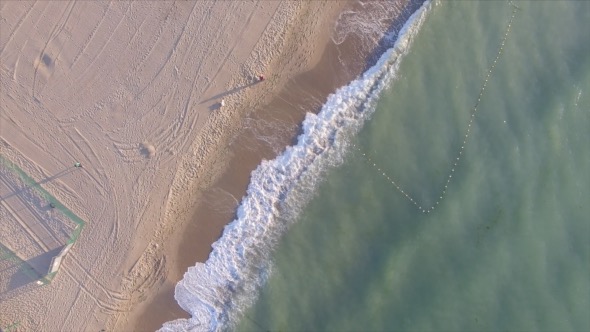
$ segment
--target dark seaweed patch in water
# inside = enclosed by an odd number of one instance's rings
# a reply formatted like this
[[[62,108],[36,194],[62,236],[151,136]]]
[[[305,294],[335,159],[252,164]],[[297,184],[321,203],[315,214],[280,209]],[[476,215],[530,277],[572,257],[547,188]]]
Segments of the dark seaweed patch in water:
[[[499,226],[500,222],[505,219],[505,214],[504,210],[498,206],[495,207],[495,212],[480,225],[477,227],[476,234],[476,246],[480,247],[485,238],[489,236],[491,232],[495,231]]]

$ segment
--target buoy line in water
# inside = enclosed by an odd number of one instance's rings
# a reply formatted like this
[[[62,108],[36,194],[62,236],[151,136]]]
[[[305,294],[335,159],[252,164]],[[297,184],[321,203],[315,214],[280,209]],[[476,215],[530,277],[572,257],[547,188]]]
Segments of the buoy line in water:
[[[520,8],[511,1],[507,2],[512,8],[511,16],[508,23],[497,53],[488,70],[475,104],[471,111],[470,118],[464,138],[463,142],[459,150],[454,163],[449,173],[445,184],[438,198],[432,206],[426,208],[410,195],[383,170],[372,160],[368,154],[362,151],[360,147],[355,146],[361,153],[365,160],[385,178],[403,195],[413,204],[417,207],[419,211],[426,214],[431,212],[439,205],[446,195],[447,189],[451,182],[453,175],[461,160],[466,145],[471,133],[471,128],[481,100],[486,90],[487,84],[491,76],[495,69],[498,60],[503,53],[505,44],[508,37],[517,12]]]

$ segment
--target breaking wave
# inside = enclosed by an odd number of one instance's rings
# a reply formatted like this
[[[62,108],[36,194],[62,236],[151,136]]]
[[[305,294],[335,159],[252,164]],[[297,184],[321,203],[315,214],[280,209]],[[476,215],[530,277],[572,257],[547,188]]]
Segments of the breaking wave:
[[[273,248],[302,208],[308,202],[326,170],[341,163],[349,145],[349,139],[358,132],[366,119],[373,113],[377,99],[382,90],[387,87],[395,76],[402,58],[407,52],[413,39],[423,22],[430,5],[427,1],[404,24],[393,47],[387,50],[380,58],[377,63],[357,79],[333,93],[317,115],[308,113],[302,125],[303,129],[295,145],[289,147],[274,160],[263,161],[251,175],[251,180],[247,192],[238,209],[236,219],[226,226],[220,239],[213,244],[213,249],[207,261],[189,268],[175,288],[175,298],[181,307],[193,316],[188,319],[180,319],[165,323],[159,331],[221,331],[232,327],[255,299],[259,289],[267,280],[271,272],[271,256]]]

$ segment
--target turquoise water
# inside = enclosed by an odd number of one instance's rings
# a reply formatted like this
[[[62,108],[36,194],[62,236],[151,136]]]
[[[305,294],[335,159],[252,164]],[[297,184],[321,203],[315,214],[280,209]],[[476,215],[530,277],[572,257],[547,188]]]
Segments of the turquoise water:
[[[273,272],[254,305],[242,318],[237,331],[373,331],[392,330],[415,331],[590,331],[590,150],[590,1],[521,1],[501,55],[492,70],[470,126],[470,119],[483,85],[501,43],[512,14],[510,5],[502,1],[435,2],[390,88],[383,93],[374,114],[354,140],[361,150],[351,150],[344,164],[329,172],[313,199],[275,249]],[[422,212],[388,180],[392,180],[422,208],[436,207],[429,213]],[[376,165],[372,166],[362,154],[367,154]]]

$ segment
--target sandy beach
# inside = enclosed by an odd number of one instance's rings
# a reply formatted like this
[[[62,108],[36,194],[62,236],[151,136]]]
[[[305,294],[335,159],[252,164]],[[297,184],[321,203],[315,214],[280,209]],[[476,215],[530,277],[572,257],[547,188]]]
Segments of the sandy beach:
[[[172,331],[445,330],[588,330],[588,253],[585,172],[590,161],[586,152],[590,77],[586,29],[576,29],[590,21],[588,6],[577,2],[524,3],[479,1],[449,4],[444,1],[400,0],[226,0],[114,1],[0,0],[0,331]]]
[[[84,227],[50,284],[44,285],[18,273],[22,268],[3,259],[0,295],[0,328],[13,331],[112,331],[155,330],[168,320],[190,316],[174,302],[174,286],[189,266],[206,260],[213,244],[232,217],[248,183],[250,173],[262,159],[271,159],[292,141],[306,112],[319,110],[328,94],[361,72],[371,51],[353,40],[335,46],[332,33],[340,13],[356,5],[351,1],[289,2],[285,1],[79,2],[44,1],[30,2],[4,1],[0,4],[0,155],[16,165],[59,202],[55,211],[46,197],[16,180],[14,174],[3,171],[0,186],[0,243],[32,266],[45,267],[65,242],[53,231],[37,235],[52,223],[67,223],[68,218],[56,218],[56,210],[67,209],[84,221]],[[14,235],[26,231],[27,236]]]
[[[122,3],[98,2],[77,3],[51,2],[3,2],[1,38],[1,155],[16,164],[86,222],[86,227],[51,285],[12,283],[2,290],[0,306],[2,328],[18,323],[18,330],[113,330],[134,328],[125,324],[127,315],[165,280],[179,280],[178,274],[168,276],[175,258],[165,254],[174,233],[181,229],[199,196],[199,190],[210,185],[223,168],[228,141],[239,128],[239,119],[249,111],[244,105],[256,95],[254,106],[263,102],[293,75],[306,69],[313,58],[316,45],[321,43],[310,24],[306,35],[299,35],[300,56],[286,62],[285,43],[295,41],[289,28],[299,22],[320,24],[333,18],[339,4],[314,4],[314,8],[293,3],[267,2],[158,2]],[[194,260],[204,258],[211,244],[219,234],[218,228],[202,238],[200,255],[190,255]],[[22,220],[7,198],[2,200],[3,215]],[[55,178],[76,162],[84,166]],[[262,84],[254,84],[261,72],[268,76]],[[3,198],[9,196],[12,188],[3,188]],[[218,105],[223,98],[226,104],[221,110]],[[42,223],[46,217],[38,214]]]

